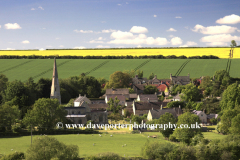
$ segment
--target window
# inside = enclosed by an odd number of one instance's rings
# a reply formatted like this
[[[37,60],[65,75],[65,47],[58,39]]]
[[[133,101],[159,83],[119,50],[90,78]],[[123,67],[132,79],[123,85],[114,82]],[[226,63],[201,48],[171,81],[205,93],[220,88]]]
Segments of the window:
[[[203,114],[200,115],[203,117]]]
[[[102,122],[103,120],[103,115],[100,115],[99,117],[99,121]]]
[[[73,116],[74,115],[74,111],[72,111]]]
[[[81,113],[79,110],[78,112],[79,116]]]

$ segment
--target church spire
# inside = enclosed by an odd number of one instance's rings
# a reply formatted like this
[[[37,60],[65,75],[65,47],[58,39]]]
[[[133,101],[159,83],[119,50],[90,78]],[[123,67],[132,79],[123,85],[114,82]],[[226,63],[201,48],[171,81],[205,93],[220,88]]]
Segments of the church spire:
[[[60,104],[61,104],[61,100],[60,89],[58,78],[57,66],[56,62],[56,58],[54,58],[53,74],[52,81],[51,91],[50,98],[56,98],[58,99]]]

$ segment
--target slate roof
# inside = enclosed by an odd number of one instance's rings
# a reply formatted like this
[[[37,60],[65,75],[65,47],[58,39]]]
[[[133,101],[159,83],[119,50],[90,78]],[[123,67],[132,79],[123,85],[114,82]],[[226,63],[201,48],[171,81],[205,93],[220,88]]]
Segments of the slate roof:
[[[80,102],[84,101],[88,103],[89,104],[91,104],[91,101],[85,96],[78,95],[80,96],[73,101],[76,102]]]
[[[106,89],[106,95],[115,94],[129,94],[129,89],[125,88],[121,88],[113,89],[115,88],[111,89]]]
[[[178,83],[176,82],[178,81],[183,85],[189,84],[190,82],[190,77],[188,76],[172,76],[172,80],[174,83]]]
[[[150,81],[146,78],[139,78],[136,76],[133,78],[132,79],[133,84],[138,84],[138,82],[141,84],[147,83]]]
[[[163,107],[167,106],[167,103],[165,102],[135,102],[135,110],[145,110],[156,109],[156,110],[161,108],[161,104],[162,106]]]
[[[175,108],[166,108],[168,109],[164,109],[160,110],[161,109],[153,110],[148,110],[151,112],[152,118],[153,119],[159,119],[161,115],[165,114],[166,112],[171,113],[176,119],[177,115],[177,112]]]
[[[140,90],[144,91],[145,88],[143,87],[147,85],[148,84],[134,84],[134,86],[138,89],[136,90]]]
[[[86,115],[68,115],[65,117],[86,117]]]
[[[137,94],[129,94],[129,98],[137,98]]]
[[[125,102],[126,109],[127,108],[132,108],[132,106],[133,102]]]
[[[115,97],[116,97],[121,101],[125,101],[126,99],[124,95],[114,94],[116,95],[112,94],[110,95],[106,95],[107,99],[107,101],[109,101],[111,97],[114,101]]]
[[[157,101],[158,101],[158,98],[156,94],[141,94],[140,96],[139,94],[140,101],[147,102],[149,101],[147,100],[152,101],[154,101],[152,100]]]
[[[88,104],[89,108],[92,110],[103,110],[101,109],[106,110],[108,108],[108,104],[104,103],[106,104],[101,103],[99,104]]]
[[[195,114],[198,115],[203,112],[201,111],[193,110],[194,115]]]
[[[215,118],[215,120],[218,116],[218,114],[209,114],[208,116],[207,114],[207,119],[210,119]]]

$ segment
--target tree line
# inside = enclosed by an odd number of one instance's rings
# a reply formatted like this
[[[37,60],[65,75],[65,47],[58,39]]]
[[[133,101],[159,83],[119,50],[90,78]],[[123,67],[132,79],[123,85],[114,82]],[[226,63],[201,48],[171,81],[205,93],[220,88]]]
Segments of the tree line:
[[[134,56],[130,55],[120,56],[89,56],[91,55],[83,56],[72,56],[66,55],[62,56],[56,55],[47,56],[37,55],[21,55],[23,56],[15,55],[0,55],[0,59],[51,59],[55,58],[60,59],[150,59],[148,58],[153,59],[219,59],[219,57],[217,56],[212,55],[206,56],[207,55],[199,56],[192,56],[188,57],[183,55],[181,56],[170,55],[166,56],[160,55],[152,55]]]

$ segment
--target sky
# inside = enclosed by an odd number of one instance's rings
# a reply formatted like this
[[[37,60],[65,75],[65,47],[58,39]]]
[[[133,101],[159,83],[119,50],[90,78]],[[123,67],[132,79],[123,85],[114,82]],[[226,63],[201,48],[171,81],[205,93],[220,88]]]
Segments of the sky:
[[[0,0],[0,50],[37,49],[43,50],[46,49],[65,49],[69,48],[73,49],[96,48],[121,48],[144,47],[211,47],[220,46],[218,47],[230,46],[231,40],[235,40],[240,46],[240,1],[236,0],[140,0],[20,0]]]

